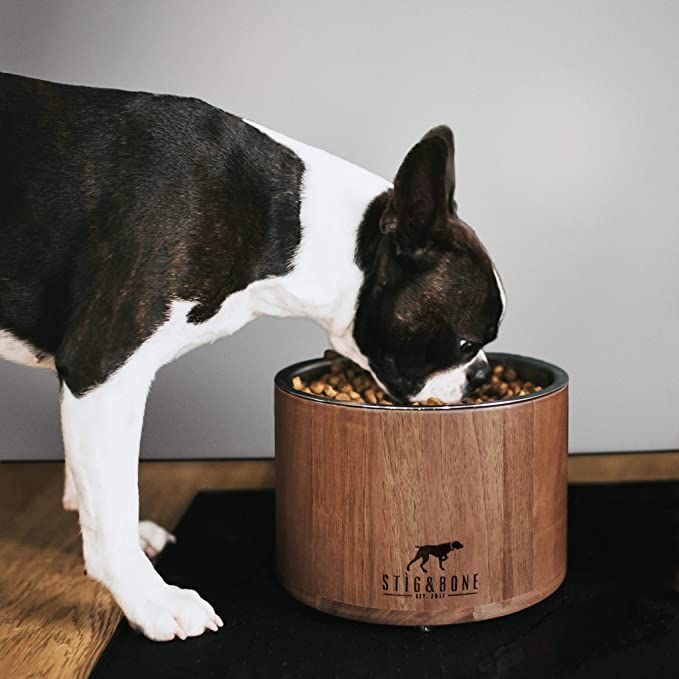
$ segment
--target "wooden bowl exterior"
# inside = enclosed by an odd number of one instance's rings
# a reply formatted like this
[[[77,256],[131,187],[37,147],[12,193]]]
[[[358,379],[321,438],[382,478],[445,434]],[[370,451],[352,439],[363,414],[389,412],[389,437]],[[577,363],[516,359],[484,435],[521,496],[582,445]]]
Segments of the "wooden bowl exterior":
[[[566,518],[568,395],[565,379],[562,387],[535,398],[452,410],[367,408],[308,399],[276,387],[276,449],[277,572],[281,583],[292,596],[322,611],[362,621],[406,625],[448,624],[498,617],[532,605],[550,595],[564,580],[566,565]],[[456,542],[464,546],[445,553]],[[407,567],[420,551],[420,558]]]

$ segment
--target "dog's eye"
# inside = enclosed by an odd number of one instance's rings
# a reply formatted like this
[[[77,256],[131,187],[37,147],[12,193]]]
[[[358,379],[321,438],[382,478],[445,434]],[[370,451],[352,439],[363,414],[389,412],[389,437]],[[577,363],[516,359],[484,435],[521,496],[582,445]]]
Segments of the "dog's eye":
[[[470,356],[479,352],[480,346],[478,343],[463,339],[459,343],[460,350],[463,356]]]

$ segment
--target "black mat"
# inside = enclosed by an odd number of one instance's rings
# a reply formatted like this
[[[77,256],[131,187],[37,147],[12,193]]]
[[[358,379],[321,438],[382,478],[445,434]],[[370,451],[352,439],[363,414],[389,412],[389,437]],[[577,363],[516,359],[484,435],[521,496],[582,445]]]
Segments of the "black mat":
[[[226,623],[221,631],[183,642],[153,643],[132,632],[126,623],[121,624],[92,674],[96,679],[130,677],[214,677],[245,678],[408,677],[413,679],[509,677],[648,678],[679,678],[679,595],[671,589],[672,577],[679,569],[679,484],[572,487],[569,492],[569,573],[565,585],[548,600],[525,611],[496,620],[424,630],[357,623],[323,614],[296,602],[280,588],[273,576],[273,494],[265,492],[218,492],[198,494],[177,529],[178,543],[163,554],[158,567],[169,582],[197,589],[215,607]]]

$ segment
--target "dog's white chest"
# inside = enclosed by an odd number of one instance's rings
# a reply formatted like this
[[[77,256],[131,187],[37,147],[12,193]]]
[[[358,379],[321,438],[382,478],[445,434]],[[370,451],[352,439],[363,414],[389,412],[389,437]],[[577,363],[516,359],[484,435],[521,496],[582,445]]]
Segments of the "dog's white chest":
[[[54,361],[52,356],[40,352],[36,350],[29,344],[20,340],[8,331],[0,329],[0,358],[16,363],[32,367],[42,367],[52,369],[54,368]]]

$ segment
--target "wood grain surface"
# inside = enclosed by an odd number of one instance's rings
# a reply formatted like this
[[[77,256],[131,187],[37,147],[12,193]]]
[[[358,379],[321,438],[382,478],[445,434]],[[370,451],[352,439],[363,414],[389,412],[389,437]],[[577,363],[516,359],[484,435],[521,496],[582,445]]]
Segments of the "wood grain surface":
[[[84,576],[79,531],[75,513],[63,511],[61,507],[63,464],[57,463],[0,464],[0,678],[51,677],[62,679],[87,676],[120,620],[120,613],[115,603],[103,587]],[[202,489],[253,488],[271,488],[273,484],[273,464],[267,461],[211,462],[151,462],[140,465],[141,515],[169,528],[174,527],[193,495]]]
[[[537,398],[490,408],[445,411],[370,409],[315,401],[276,390],[277,565],[281,582],[294,596],[318,608],[361,620],[402,624],[439,624],[496,617],[536,602],[553,591],[563,579],[566,565],[567,389],[563,389]],[[430,556],[425,574],[416,562],[408,572],[406,566],[421,546],[448,543],[459,541],[464,547],[451,552],[440,568],[437,556]]]

